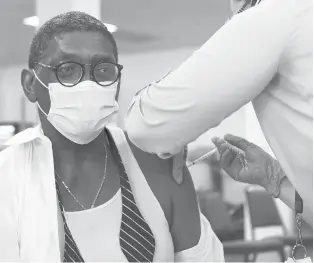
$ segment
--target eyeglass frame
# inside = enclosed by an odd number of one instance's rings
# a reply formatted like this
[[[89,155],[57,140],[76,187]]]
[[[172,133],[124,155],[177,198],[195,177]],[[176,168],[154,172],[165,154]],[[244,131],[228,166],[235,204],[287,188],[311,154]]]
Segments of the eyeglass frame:
[[[40,62],[35,62],[35,64],[37,64],[43,67],[52,69],[53,73],[54,72],[57,79],[59,83],[65,87],[73,87],[77,85],[77,84],[81,82],[86,72],[86,66],[90,66],[90,74],[91,80],[104,87],[109,86],[115,83],[121,76],[121,72],[123,68],[123,65],[117,63],[109,62],[99,62],[95,64],[83,64],[76,62],[70,61],[66,61],[68,62],[63,62],[55,66],[47,65]],[[82,70],[82,73],[80,78],[75,84],[71,85],[65,85],[59,79],[57,71],[59,67],[68,63],[73,63],[81,66]],[[107,85],[100,84],[95,78],[94,75],[94,68],[100,64],[104,64],[102,63],[112,64],[118,67],[118,73],[117,77],[111,84]]]

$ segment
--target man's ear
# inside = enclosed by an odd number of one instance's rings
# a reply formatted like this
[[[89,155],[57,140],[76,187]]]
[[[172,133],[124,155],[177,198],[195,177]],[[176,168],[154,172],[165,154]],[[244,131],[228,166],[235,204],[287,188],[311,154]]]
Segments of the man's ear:
[[[21,73],[21,84],[23,88],[23,90],[26,96],[30,102],[35,103],[37,100],[35,86],[35,77],[33,71],[29,69],[23,69]]]

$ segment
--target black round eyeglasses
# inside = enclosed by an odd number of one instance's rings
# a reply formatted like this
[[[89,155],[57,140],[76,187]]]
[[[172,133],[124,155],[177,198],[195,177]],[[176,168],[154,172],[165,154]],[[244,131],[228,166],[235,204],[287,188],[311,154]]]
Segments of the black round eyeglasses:
[[[121,75],[121,73],[123,66],[119,64],[108,62],[102,62],[95,64],[83,64],[75,62],[64,62],[56,66],[52,66],[48,65],[38,62],[37,64],[43,67],[49,68],[54,71],[57,79],[63,86],[68,87],[73,87],[77,85],[77,84],[81,82],[85,74],[86,66],[90,66],[90,72],[91,80],[95,81],[98,84],[102,86],[109,86],[113,84],[118,80]]]

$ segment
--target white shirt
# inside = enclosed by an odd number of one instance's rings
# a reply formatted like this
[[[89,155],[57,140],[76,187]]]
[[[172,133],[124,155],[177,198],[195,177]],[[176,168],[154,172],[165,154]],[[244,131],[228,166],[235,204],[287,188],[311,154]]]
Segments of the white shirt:
[[[121,190],[119,189],[117,193],[107,202],[99,206],[82,211],[66,212],[65,215],[68,226],[83,258],[87,262],[101,262],[108,261],[123,262],[125,261],[125,257],[120,247],[119,237],[122,213],[122,199]]]
[[[313,58],[313,0],[265,0],[258,5],[234,17],[218,31],[197,51],[177,69],[160,81],[141,90],[134,99],[126,117],[126,128],[131,141],[142,150],[159,154],[176,154],[183,146],[196,139],[207,130],[216,126],[227,117],[252,100],[256,114],[269,145],[292,183],[312,211],[313,175]]]
[[[0,152],[0,262],[14,261],[41,262],[60,262],[63,258],[64,242],[64,229],[57,198],[55,183],[52,149],[50,140],[42,134],[40,126],[22,132],[13,137],[7,144],[12,146]],[[188,261],[192,258],[196,261],[224,262],[223,246],[214,233],[209,223],[204,216],[201,216],[201,237],[198,244],[194,247],[175,254],[172,238],[169,228],[169,224],[159,203],[148,184],[129,146],[122,130],[111,125],[108,129],[113,137],[129,178],[135,200],[143,216],[154,234],[156,245],[154,257],[154,261],[161,262],[173,262],[178,258],[182,261]],[[78,247],[82,246],[83,257],[87,255],[87,260],[91,258],[91,247],[86,247],[83,240],[88,237],[86,232],[78,232],[77,223],[73,213],[68,214],[70,226],[74,236],[78,241]],[[112,253],[98,254],[98,258],[103,257],[101,261],[127,261],[122,253],[115,253],[112,249]],[[110,242],[114,236],[105,236],[110,239],[103,243]],[[120,211],[121,207],[115,206],[116,211]],[[95,223],[100,222],[97,217]]]

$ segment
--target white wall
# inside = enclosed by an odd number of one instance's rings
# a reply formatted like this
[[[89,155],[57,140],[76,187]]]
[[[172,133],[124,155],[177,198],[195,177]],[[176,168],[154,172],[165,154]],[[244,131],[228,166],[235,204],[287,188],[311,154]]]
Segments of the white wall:
[[[36,109],[35,104],[31,104],[25,97],[21,86],[20,75],[22,70],[26,64],[24,65],[18,65],[10,67],[0,69],[0,121],[29,121],[34,122],[37,118],[36,113]]]

